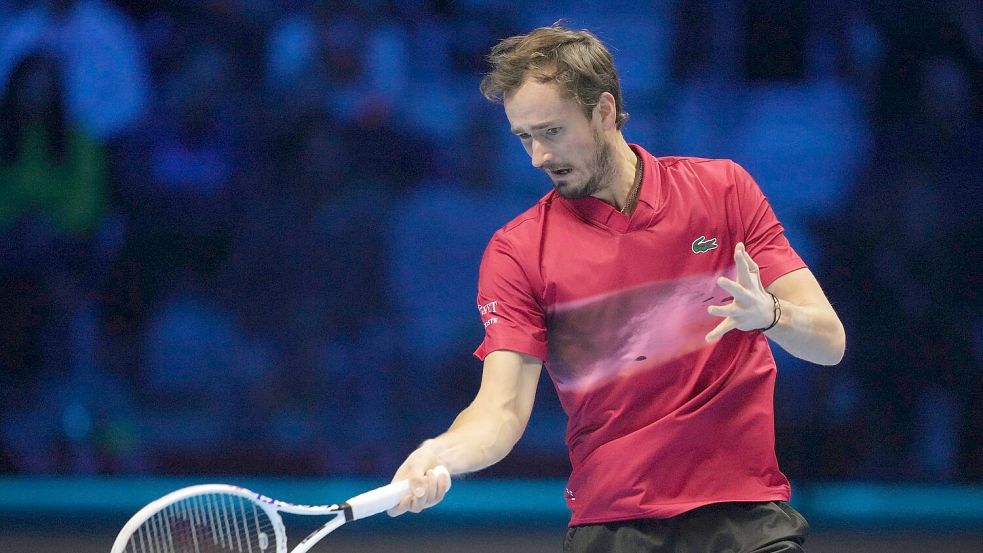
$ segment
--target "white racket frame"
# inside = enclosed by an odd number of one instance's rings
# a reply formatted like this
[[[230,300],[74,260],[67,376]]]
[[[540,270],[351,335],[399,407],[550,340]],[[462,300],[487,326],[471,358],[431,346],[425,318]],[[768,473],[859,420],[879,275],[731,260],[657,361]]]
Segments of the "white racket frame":
[[[285,527],[279,513],[313,516],[333,516],[334,518],[301,541],[290,553],[306,553],[323,537],[347,522],[371,516],[396,506],[402,498],[410,493],[409,480],[402,480],[358,495],[341,504],[321,505],[308,505],[294,504],[274,499],[241,487],[227,484],[205,484],[186,487],[172,492],[148,504],[133,515],[120,531],[110,553],[124,553],[130,538],[142,524],[169,506],[189,498],[211,494],[229,494],[244,498],[263,510],[272,522],[276,548],[274,553],[288,553]],[[449,474],[442,465],[434,469],[435,475]]]

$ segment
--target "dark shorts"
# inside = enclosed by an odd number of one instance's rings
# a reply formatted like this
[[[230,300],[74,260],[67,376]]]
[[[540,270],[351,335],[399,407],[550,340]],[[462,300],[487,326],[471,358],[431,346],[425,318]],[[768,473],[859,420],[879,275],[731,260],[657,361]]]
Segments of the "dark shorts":
[[[810,527],[804,517],[785,502],[733,502],[708,505],[669,519],[644,519],[612,523],[583,525],[569,528],[565,537],[563,552],[568,553],[757,553],[800,552]]]

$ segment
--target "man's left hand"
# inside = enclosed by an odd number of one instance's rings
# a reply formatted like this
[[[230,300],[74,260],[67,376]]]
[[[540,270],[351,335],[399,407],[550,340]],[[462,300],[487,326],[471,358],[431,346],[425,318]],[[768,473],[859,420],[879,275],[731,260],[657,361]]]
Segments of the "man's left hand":
[[[743,243],[738,243],[735,249],[734,258],[737,269],[737,282],[722,276],[717,279],[717,284],[734,298],[730,304],[709,306],[707,311],[711,315],[725,318],[704,338],[709,343],[730,331],[736,329],[747,331],[767,328],[774,320],[774,299],[764,288],[761,282],[759,268],[747,252]]]

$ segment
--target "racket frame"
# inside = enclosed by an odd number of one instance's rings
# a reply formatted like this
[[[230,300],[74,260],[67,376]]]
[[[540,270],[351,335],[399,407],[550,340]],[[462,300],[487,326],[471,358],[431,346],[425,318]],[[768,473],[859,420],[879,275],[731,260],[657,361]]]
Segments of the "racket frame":
[[[172,505],[191,498],[213,494],[228,494],[246,499],[263,511],[271,521],[274,533],[275,553],[288,553],[286,531],[279,512],[310,516],[332,516],[333,518],[303,539],[290,553],[305,553],[326,535],[347,522],[371,516],[395,506],[401,498],[411,493],[409,480],[401,480],[357,495],[342,503],[327,505],[300,505],[277,500],[242,487],[226,484],[206,484],[190,486],[176,490],[146,505],[130,518],[118,534],[110,553],[125,553],[130,539],[145,522]],[[437,475],[449,475],[442,465],[433,469]]]
[[[273,526],[275,550],[267,549],[270,553],[288,553],[286,531],[280,512],[302,515],[334,516],[334,518],[300,543],[305,544],[316,534],[325,535],[345,522],[345,514],[346,504],[322,505],[318,506],[296,505],[271,498],[242,487],[226,484],[201,484],[178,489],[146,505],[133,515],[121,530],[112,547],[111,553],[125,553],[130,540],[143,524],[159,513],[180,502],[198,497],[216,494],[226,494],[244,498],[262,510],[270,520]],[[316,541],[303,549],[296,549],[291,553],[305,553]]]

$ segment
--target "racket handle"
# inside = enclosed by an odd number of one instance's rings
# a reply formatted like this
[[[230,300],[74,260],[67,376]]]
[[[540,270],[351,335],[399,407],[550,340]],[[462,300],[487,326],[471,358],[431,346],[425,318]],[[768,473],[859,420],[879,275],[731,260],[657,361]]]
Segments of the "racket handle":
[[[371,516],[394,507],[406,496],[410,494],[410,480],[401,480],[379,488],[363,493],[350,499],[346,503],[350,506],[352,515],[351,520],[356,520]],[[435,475],[445,474],[449,477],[447,469],[443,465],[433,468]]]

